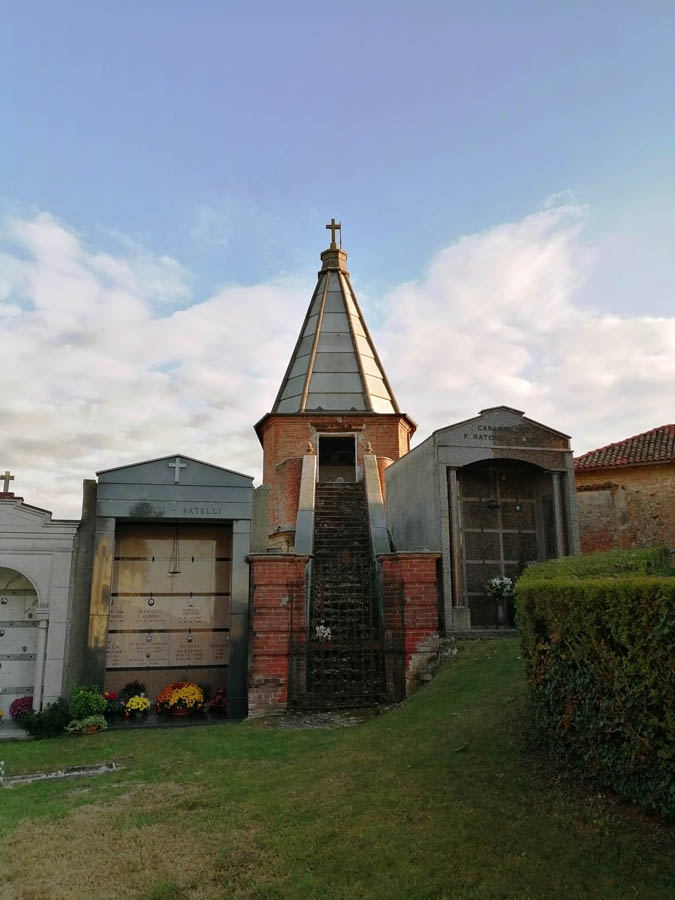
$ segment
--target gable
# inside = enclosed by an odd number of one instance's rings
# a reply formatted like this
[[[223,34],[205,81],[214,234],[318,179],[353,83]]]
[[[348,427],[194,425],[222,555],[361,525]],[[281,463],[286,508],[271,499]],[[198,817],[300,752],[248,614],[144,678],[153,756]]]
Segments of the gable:
[[[97,473],[99,484],[171,485],[171,484],[215,486],[250,487],[254,477],[241,474],[232,470],[201,461],[182,454],[173,454],[168,456],[101,471]],[[178,480],[176,480],[176,471],[178,467]]]
[[[6,535],[14,533],[30,534],[43,532],[47,529],[52,532],[59,532],[63,531],[72,532],[79,523],[74,521],[63,521],[59,520],[53,521],[51,512],[24,503],[21,498],[13,498],[0,501],[0,535]]]
[[[570,450],[569,436],[528,418],[521,411],[505,406],[500,406],[481,411],[478,416],[446,427],[433,433],[436,446],[447,446],[495,449],[537,448],[557,450]]]
[[[99,472],[96,515],[106,517],[145,519],[145,518],[250,519],[252,507],[252,477],[179,454]]]

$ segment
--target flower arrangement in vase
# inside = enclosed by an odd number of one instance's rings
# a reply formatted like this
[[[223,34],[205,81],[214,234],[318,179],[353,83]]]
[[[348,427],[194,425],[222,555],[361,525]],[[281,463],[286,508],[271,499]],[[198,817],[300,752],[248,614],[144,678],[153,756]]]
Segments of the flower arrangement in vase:
[[[167,685],[160,693],[157,699],[157,713],[165,712],[175,716],[184,716],[203,708],[204,698],[203,692],[197,684],[188,682],[175,682]]]
[[[106,706],[104,710],[104,716],[109,719],[124,715],[125,711],[125,704],[123,700],[118,697],[116,692],[112,691],[104,693],[104,698],[106,701]]]
[[[100,730],[107,730],[107,724],[105,718],[101,715],[90,715],[79,720],[74,719],[65,727],[65,731],[70,734],[82,735],[87,734],[93,734]]]
[[[488,595],[496,601],[497,609],[497,623],[500,628],[506,626],[511,616],[513,601],[513,580],[507,576],[495,576],[486,583],[485,588]]]
[[[10,705],[9,710],[9,714],[13,721],[19,722],[33,711],[33,700],[32,696],[24,696],[13,701]]]
[[[147,715],[150,705],[149,699],[143,694],[139,694],[129,698],[125,705],[125,717],[130,718],[134,718],[138,715]]]
[[[221,715],[225,714],[227,710],[227,697],[225,689],[218,689],[210,702],[209,707],[209,712]]]

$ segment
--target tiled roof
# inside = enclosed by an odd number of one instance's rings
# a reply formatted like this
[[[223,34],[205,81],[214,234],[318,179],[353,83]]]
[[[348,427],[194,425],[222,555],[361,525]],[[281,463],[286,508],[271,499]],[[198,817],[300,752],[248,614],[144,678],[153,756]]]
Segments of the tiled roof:
[[[575,470],[592,469],[667,462],[675,460],[675,423],[655,428],[646,432],[586,453],[574,460]]]

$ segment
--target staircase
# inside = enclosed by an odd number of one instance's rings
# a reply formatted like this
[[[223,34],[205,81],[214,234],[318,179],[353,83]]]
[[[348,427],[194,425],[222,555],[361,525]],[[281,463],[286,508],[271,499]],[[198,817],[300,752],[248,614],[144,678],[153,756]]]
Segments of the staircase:
[[[384,662],[376,572],[371,548],[367,508],[363,483],[319,483],[316,487],[313,558],[312,566],[305,705],[326,707],[366,705],[381,700],[384,692]]]
[[[373,564],[364,488],[362,483],[318,483],[316,489],[311,601],[310,607],[312,618],[328,627],[340,626],[355,637],[355,627],[363,628],[366,607],[370,605]]]
[[[328,559],[337,560],[340,555],[346,552],[361,560],[370,560],[371,551],[368,519],[363,482],[355,483],[318,483],[316,487],[314,541],[313,553],[315,559]]]

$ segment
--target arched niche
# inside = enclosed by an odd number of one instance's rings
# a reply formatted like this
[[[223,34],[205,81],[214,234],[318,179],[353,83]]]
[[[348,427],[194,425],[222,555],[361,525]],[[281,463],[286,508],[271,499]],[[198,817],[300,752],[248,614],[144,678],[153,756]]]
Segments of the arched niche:
[[[25,695],[35,696],[37,660],[41,642],[40,627],[37,616],[38,594],[32,582],[21,572],[9,567],[0,567],[0,706],[8,717],[9,707],[14,700]]]

